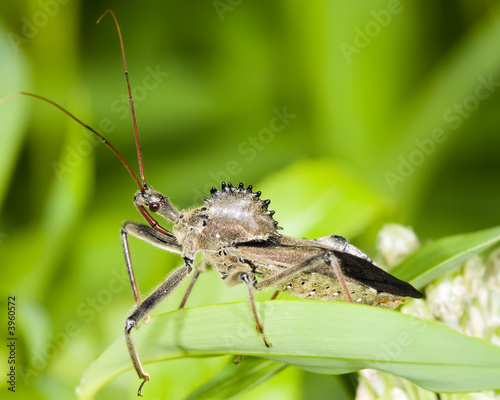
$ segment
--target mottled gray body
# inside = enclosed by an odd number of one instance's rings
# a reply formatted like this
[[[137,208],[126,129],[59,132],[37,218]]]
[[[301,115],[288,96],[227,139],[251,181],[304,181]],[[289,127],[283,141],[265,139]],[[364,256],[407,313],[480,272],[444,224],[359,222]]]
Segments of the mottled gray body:
[[[304,271],[274,282],[273,286],[280,290],[299,297],[331,301],[349,301],[331,267],[322,258],[325,253],[330,252],[335,255],[338,260],[353,302],[392,308],[396,307],[402,297],[416,294],[408,284],[400,281],[376,267],[368,256],[339,236],[330,236],[314,240],[304,240],[281,235],[278,231],[277,223],[272,217],[274,213],[266,208],[270,202],[259,200],[259,192],[255,193],[241,185],[237,187],[223,184],[222,191],[212,190],[212,196],[205,200],[206,205],[183,213],[173,230],[178,240],[183,246],[185,256],[193,257],[198,251],[202,253],[208,264],[218,271],[224,281],[230,286],[242,283],[240,273],[247,273],[254,285],[255,289],[261,289],[271,286],[268,281],[274,276],[303,265]],[[367,282],[362,273],[372,271],[372,281]],[[353,263],[357,266],[355,273],[349,273]],[[312,262],[317,265],[308,267]],[[407,289],[402,291],[401,286]]]

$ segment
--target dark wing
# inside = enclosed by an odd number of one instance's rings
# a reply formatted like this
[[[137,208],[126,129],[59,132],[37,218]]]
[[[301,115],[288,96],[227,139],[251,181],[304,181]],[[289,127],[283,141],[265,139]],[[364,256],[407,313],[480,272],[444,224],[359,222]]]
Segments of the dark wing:
[[[342,271],[346,277],[351,278],[378,291],[405,297],[422,298],[423,294],[416,289],[410,284],[395,277],[381,269],[369,261],[351,254],[335,250],[331,250],[339,261]]]
[[[275,238],[264,241],[239,243],[235,245],[241,255],[258,264],[280,266],[286,268],[290,268],[298,264],[303,265],[323,255],[327,252],[331,252],[337,259],[343,273],[347,280],[351,279],[378,291],[392,294],[403,297],[423,298],[422,294],[411,285],[391,275],[378,267],[365,255],[358,249],[348,245],[345,239],[338,237],[333,237],[338,243],[332,243],[337,249],[331,246],[328,238],[323,238],[315,241],[293,238],[285,236]],[[337,279],[331,268],[325,263],[320,266],[303,270],[304,273],[319,273]],[[346,248],[340,251],[339,248]]]

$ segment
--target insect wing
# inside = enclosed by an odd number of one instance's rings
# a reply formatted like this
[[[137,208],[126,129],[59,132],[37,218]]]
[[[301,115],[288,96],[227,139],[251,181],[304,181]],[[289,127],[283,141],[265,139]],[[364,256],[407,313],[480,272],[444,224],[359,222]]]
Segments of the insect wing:
[[[397,278],[378,267],[371,262],[363,258],[358,257],[350,253],[333,250],[332,251],[338,260],[342,271],[346,277],[353,279],[380,292],[390,293],[399,296],[406,297],[423,298],[422,294],[410,284]]]
[[[327,252],[332,253],[339,263],[341,270],[347,281],[355,281],[379,291],[403,297],[420,298],[424,296],[410,284],[395,277],[375,265],[370,258],[350,244],[342,252],[337,245],[335,249],[319,241],[312,241],[282,236],[271,241],[238,244],[236,247],[240,256],[247,258],[263,266],[275,266],[277,270],[291,268],[298,265],[303,265],[312,259],[316,259]],[[306,273],[318,273],[336,279],[334,272],[326,262],[320,266],[315,266],[311,269],[302,271]]]

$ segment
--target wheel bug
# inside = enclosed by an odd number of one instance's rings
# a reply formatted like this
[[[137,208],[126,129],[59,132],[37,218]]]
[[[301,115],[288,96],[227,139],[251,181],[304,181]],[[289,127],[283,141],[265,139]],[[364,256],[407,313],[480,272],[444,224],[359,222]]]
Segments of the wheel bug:
[[[136,304],[134,311],[125,320],[125,339],[132,363],[141,381],[137,394],[141,396],[143,386],[150,378],[143,368],[132,337],[132,330],[145,320],[157,305],[169,296],[190,275],[194,275],[181,302],[180,309],[184,306],[201,271],[207,267],[214,268],[229,287],[243,283],[246,287],[251,310],[257,331],[261,336],[265,346],[271,347],[256,309],[253,291],[276,288],[274,298],[280,290],[298,297],[332,301],[359,303],[393,309],[399,305],[403,297],[419,298],[423,295],[409,284],[394,277],[376,266],[368,256],[352,245],[343,237],[334,235],[312,240],[298,239],[280,234],[278,223],[273,219],[274,212],[268,209],[270,201],[260,199],[261,191],[254,192],[252,186],[236,185],[222,182],[221,189],[212,188],[209,198],[203,198],[204,205],[187,210],[178,210],[168,198],[148,185],[146,181],[132,95],[121,32],[117,19],[111,10],[107,10],[97,22],[109,13],[114,20],[119,38],[128,92],[140,172],[140,179],[123,157],[105,137],[81,121],[68,111],[49,99],[32,93],[20,92],[7,97],[0,102],[21,94],[37,98],[56,107],[97,136],[111,149],[127,169],[139,188],[134,197],[134,205],[147,222],[147,225],[133,222],[125,222],[121,230],[121,239],[129,278]],[[158,287],[142,302],[133,270],[128,241],[129,234],[164,250],[180,254],[184,262]],[[160,216],[173,225],[170,231],[162,227],[151,214]],[[193,265],[195,256],[199,253],[204,257],[202,264]]]

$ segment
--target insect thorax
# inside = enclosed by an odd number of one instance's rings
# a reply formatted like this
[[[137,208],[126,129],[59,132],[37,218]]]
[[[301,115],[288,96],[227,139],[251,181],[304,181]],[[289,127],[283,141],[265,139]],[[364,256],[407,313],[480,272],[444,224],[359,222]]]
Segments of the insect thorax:
[[[177,238],[185,247],[189,247],[193,251],[216,251],[222,247],[247,242],[264,241],[273,236],[279,236],[277,229],[277,223],[273,218],[274,211],[268,210],[269,200],[263,200],[259,198],[260,192],[252,192],[252,186],[244,187],[242,183],[237,187],[223,183],[221,190],[211,189],[211,198],[204,198],[205,202],[204,206],[183,212],[178,222],[173,228]]]

